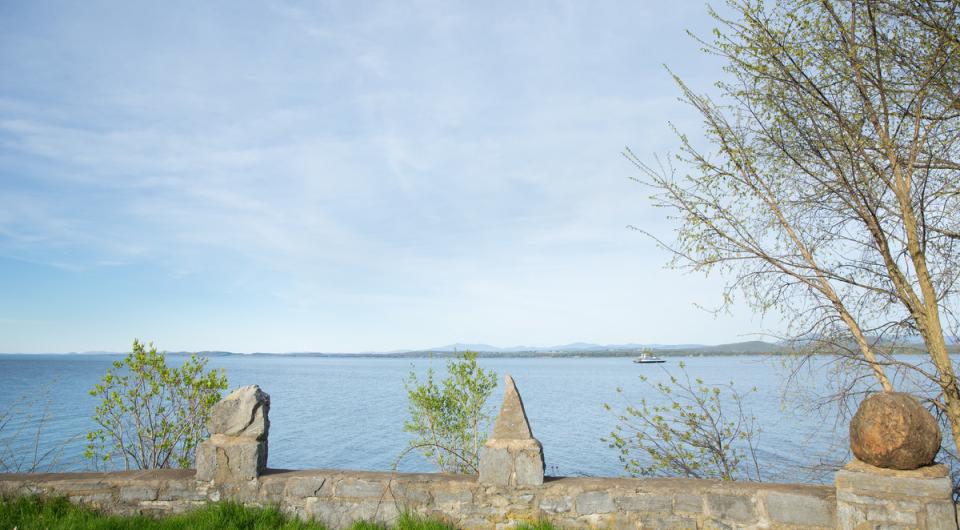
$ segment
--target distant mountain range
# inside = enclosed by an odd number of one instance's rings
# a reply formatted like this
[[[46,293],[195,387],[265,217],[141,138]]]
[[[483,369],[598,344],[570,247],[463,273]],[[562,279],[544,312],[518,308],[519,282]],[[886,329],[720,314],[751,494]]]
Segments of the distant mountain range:
[[[703,345],[691,344],[674,345],[652,344],[608,344],[604,345],[591,343],[578,342],[563,345],[544,347],[528,346],[498,347],[486,344],[469,344],[459,343],[430,348],[421,351],[433,351],[442,352],[459,351],[494,352],[528,352],[532,351],[545,352],[607,351],[634,350],[647,348],[656,349],[703,347]]]
[[[648,349],[666,352],[677,350],[690,351],[702,351],[750,353],[763,353],[782,350],[781,346],[761,341],[749,341],[718,345],[688,344],[631,343],[625,344],[600,344],[579,342],[561,345],[545,347],[526,346],[498,347],[487,344],[472,344],[458,343],[420,350],[414,350],[394,353],[407,354],[417,352],[439,352],[473,351],[481,353],[519,353],[528,352],[549,354],[554,353],[570,353],[635,352]]]
[[[638,343],[618,344],[600,344],[579,342],[548,347],[526,346],[499,347],[481,343],[457,343],[419,350],[397,350],[386,352],[291,352],[284,353],[260,352],[245,354],[226,351],[199,351],[198,354],[210,357],[235,355],[309,357],[368,357],[397,358],[434,356],[447,357],[466,351],[474,351],[481,357],[624,357],[633,356],[644,350],[653,350],[660,356],[735,355],[782,354],[790,351],[785,345],[762,341],[747,341],[719,345]],[[897,353],[924,353],[922,344],[909,344],[893,348]],[[93,351],[89,352],[50,355],[120,355],[120,352]],[[950,353],[960,353],[960,345],[949,345]],[[193,352],[166,352],[171,355],[189,355]]]
[[[325,352],[257,353],[247,354],[256,356],[279,355],[301,357],[322,357],[335,356],[401,358],[434,356],[439,357],[448,357],[464,351],[477,352],[479,357],[623,357],[634,356],[645,350],[655,350],[660,356],[706,355],[771,354],[783,353],[787,350],[779,345],[761,341],[748,341],[728,344],[714,345],[690,344],[640,344],[636,343],[622,344],[597,344],[580,342],[547,347],[525,346],[499,347],[482,343],[457,343],[417,350],[399,350],[387,352],[335,353]],[[197,352],[205,356],[244,355],[218,351]],[[170,352],[174,354],[189,354],[186,352]]]

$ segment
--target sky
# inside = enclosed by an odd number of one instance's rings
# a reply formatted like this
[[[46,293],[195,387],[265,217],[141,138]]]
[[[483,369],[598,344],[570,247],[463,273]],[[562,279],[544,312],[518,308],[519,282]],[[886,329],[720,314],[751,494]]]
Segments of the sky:
[[[673,228],[664,211],[651,207],[648,190],[629,179],[640,175],[620,154],[628,146],[646,160],[678,148],[670,123],[696,138],[701,122],[680,100],[665,63],[695,89],[709,91],[722,72],[718,59],[703,54],[685,31],[707,36],[714,25],[703,2],[493,2],[87,1],[0,2],[0,328],[0,352],[126,351],[135,337],[171,351],[353,352],[427,348],[455,342],[547,346],[579,341],[602,343],[719,343],[752,339],[773,325],[740,306],[719,317],[698,307],[719,305],[724,278],[666,269],[669,256],[628,224],[669,238]]]

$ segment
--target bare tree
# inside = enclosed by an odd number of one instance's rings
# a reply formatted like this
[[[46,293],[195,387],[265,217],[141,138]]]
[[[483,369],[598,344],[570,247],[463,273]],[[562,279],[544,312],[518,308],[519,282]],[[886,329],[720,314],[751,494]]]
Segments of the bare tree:
[[[872,385],[888,391],[910,379],[931,383],[934,391],[924,397],[947,421],[960,451],[960,387],[949,354],[948,342],[957,340],[958,279],[960,267],[960,0],[780,0],[769,6],[754,0],[729,1],[736,18],[725,18],[711,11],[719,26],[712,40],[700,40],[705,51],[725,59],[727,74],[715,99],[697,92],[674,75],[685,100],[701,114],[710,150],[702,150],[682,133],[677,159],[645,163],[629,150],[624,154],[642,171],[641,182],[652,187],[654,204],[669,209],[678,223],[672,242],[645,232],[674,254],[673,265],[700,271],[717,270],[731,278],[723,297],[728,304],[738,292],[759,312],[782,312],[791,324],[787,334],[807,351],[837,353],[846,378],[840,392],[866,388],[862,375],[868,374]],[[919,336],[930,362],[903,362],[892,356],[893,346]]]

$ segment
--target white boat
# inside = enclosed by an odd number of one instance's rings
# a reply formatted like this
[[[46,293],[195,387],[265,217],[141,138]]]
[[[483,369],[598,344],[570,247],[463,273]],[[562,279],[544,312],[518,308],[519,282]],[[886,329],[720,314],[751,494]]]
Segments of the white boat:
[[[663,363],[666,361],[647,352],[642,352],[639,357],[638,357],[633,360],[634,363],[648,364],[653,363]]]

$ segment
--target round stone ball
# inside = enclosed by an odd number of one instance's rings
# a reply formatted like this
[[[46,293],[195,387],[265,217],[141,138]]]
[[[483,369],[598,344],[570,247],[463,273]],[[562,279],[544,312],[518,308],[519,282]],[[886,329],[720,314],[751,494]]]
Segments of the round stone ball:
[[[851,449],[856,458],[865,463],[882,468],[902,470],[911,470],[932,464],[941,444],[941,435],[937,421],[921,404],[918,399],[908,393],[892,392],[882,392],[870,395],[860,405],[849,426]]]

